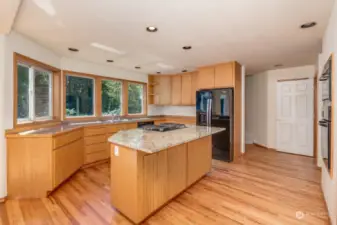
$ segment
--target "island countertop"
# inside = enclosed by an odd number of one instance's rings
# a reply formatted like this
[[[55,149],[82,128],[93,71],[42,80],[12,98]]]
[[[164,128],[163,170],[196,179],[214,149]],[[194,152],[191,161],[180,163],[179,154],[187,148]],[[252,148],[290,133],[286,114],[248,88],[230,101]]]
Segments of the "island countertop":
[[[227,130],[225,128],[211,127],[188,125],[186,128],[163,132],[152,131],[148,131],[141,129],[133,129],[119,132],[110,137],[108,141],[114,144],[141,151],[148,153],[154,153],[175,146],[205,137],[217,133]]]

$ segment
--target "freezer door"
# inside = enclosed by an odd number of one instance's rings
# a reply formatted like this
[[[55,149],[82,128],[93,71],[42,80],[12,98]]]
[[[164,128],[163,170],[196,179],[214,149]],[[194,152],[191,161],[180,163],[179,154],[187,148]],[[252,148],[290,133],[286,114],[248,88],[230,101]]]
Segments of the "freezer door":
[[[233,98],[233,91],[232,87],[227,89],[214,89],[212,92],[212,103],[213,101],[212,108],[212,115],[213,117],[226,118],[230,118],[232,117],[233,105],[232,96]]]

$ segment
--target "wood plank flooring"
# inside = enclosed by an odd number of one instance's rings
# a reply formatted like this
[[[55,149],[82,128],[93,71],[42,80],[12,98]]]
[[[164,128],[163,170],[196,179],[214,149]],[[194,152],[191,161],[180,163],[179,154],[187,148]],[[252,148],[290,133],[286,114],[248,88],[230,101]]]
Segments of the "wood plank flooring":
[[[249,145],[243,159],[237,163],[225,163],[218,161],[213,161],[213,168],[211,173],[179,196],[143,223],[149,225],[181,224],[186,225],[199,224],[206,225],[219,224],[223,225],[240,224],[266,224],[270,225],[311,224],[316,225],[329,224],[327,213],[320,186],[320,172],[316,167],[312,158],[281,153]],[[0,225],[15,224],[31,225],[54,224],[98,225],[103,224],[117,224],[126,225],[131,223],[110,205],[109,184],[109,163],[103,164],[81,170],[57,190],[49,198],[29,200],[9,200],[4,204],[0,204]],[[300,219],[296,218],[296,211],[302,211],[298,215],[304,217]]]

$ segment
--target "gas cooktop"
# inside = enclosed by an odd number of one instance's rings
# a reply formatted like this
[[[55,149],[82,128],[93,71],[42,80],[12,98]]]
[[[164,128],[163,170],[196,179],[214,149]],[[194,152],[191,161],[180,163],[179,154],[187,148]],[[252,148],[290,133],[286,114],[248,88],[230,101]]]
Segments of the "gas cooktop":
[[[161,132],[170,131],[178,129],[186,128],[187,127],[183,124],[171,123],[162,123],[159,125],[146,125],[142,127],[142,129],[150,131],[157,131]]]

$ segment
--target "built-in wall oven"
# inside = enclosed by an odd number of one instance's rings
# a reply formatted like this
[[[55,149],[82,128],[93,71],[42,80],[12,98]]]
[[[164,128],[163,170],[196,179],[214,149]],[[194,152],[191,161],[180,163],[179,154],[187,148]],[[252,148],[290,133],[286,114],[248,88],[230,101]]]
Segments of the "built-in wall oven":
[[[330,58],[324,67],[321,75],[319,79],[321,88],[321,118],[319,122],[321,137],[321,155],[324,163],[329,171],[331,168],[331,128],[332,130],[331,123],[331,117],[332,119],[331,110],[331,89],[332,83],[331,85],[332,65],[332,59]]]

